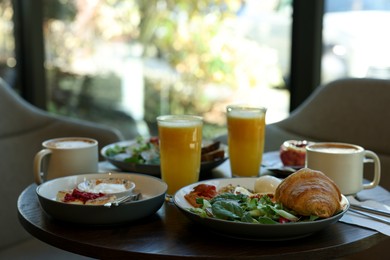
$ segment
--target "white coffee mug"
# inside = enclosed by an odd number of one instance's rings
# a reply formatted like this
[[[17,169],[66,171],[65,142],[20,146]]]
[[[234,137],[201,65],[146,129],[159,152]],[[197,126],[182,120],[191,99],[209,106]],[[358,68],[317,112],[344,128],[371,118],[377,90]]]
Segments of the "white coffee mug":
[[[380,161],[377,155],[373,152],[356,145],[344,143],[317,143],[306,146],[306,167],[311,169],[320,171],[332,179],[337,184],[340,189],[341,193],[346,195],[355,194],[363,189],[370,189],[375,187],[379,184],[381,171],[380,166]],[[363,184],[363,179],[364,163],[373,161],[374,165],[374,178],[371,183]]]
[[[33,168],[35,181],[38,184],[50,179],[66,176],[84,173],[98,172],[98,142],[93,139],[81,137],[65,137],[63,138],[58,138],[45,141],[41,144],[44,148],[35,155]],[[47,164],[43,164],[42,161],[47,162]]]

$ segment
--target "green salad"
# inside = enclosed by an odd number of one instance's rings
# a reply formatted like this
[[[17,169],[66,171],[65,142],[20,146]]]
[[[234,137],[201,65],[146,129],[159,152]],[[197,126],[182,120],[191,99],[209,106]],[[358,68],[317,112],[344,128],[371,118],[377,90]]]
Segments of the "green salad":
[[[222,193],[209,200],[202,198],[197,198],[196,202],[202,206],[198,208],[189,208],[190,211],[197,214],[202,217],[209,217],[231,221],[240,222],[266,224],[272,224],[307,221],[313,221],[317,219],[317,216],[312,216],[308,217],[298,216],[295,212],[285,209],[280,203],[274,203],[268,195],[256,196],[255,197],[242,194],[226,193]]]
[[[140,136],[136,138],[134,143],[128,146],[115,145],[109,148],[105,152],[106,156],[126,162],[140,164],[160,164],[160,158],[158,141],[158,137],[144,138]]]

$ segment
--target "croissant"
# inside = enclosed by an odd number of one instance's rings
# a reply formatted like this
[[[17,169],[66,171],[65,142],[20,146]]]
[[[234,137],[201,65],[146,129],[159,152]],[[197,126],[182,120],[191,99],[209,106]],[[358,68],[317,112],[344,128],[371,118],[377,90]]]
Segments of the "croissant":
[[[298,213],[299,215],[306,216],[314,215],[323,218],[327,218],[332,216],[336,213],[341,210],[341,194],[339,189],[335,183],[331,179],[321,172],[313,170],[307,168],[303,168],[284,179],[277,187],[275,193],[275,200],[280,203],[285,207]]]

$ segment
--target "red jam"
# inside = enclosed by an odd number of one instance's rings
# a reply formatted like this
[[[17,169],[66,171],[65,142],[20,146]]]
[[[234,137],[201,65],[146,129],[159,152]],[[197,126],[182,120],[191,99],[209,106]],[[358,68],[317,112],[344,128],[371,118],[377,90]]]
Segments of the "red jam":
[[[97,198],[105,196],[105,194],[103,193],[96,193],[84,192],[77,189],[74,189],[72,193],[67,193],[64,198],[64,202],[68,202],[72,201],[79,200],[83,201],[84,205],[88,200],[93,200]]]

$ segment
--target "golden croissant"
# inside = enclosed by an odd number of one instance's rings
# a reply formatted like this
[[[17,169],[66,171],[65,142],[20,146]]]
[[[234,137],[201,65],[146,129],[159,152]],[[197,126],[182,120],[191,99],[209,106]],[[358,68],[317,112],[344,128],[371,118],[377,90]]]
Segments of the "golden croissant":
[[[275,192],[275,199],[285,207],[303,216],[307,216],[314,215],[323,218],[327,218],[332,216],[336,213],[341,210],[341,194],[339,189],[335,183],[331,179],[321,172],[305,168],[304,168],[290,175],[279,184]]]

